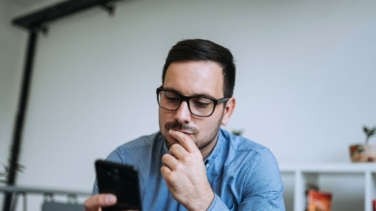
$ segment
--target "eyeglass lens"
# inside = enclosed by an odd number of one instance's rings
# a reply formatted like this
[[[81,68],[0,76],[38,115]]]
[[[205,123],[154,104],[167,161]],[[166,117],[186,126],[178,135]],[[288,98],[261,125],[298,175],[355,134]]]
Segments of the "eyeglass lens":
[[[210,115],[213,111],[214,107],[214,102],[211,100],[206,98],[198,97],[193,97],[195,98],[190,98],[188,102],[188,106],[192,114],[200,116],[206,116]],[[180,105],[182,100],[180,96],[173,92],[164,90],[159,93],[158,97],[159,105],[164,109],[173,111],[178,109]]]

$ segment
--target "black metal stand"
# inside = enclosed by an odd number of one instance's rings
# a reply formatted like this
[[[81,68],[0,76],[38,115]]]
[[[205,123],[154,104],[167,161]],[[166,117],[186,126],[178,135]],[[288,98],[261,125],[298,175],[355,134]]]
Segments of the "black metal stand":
[[[69,0],[35,12],[31,14],[18,18],[14,19],[12,23],[17,26],[27,29],[29,32],[29,37],[23,77],[18,110],[14,129],[12,146],[11,147],[11,152],[9,160],[9,173],[7,179],[7,185],[11,186],[15,185],[17,173],[19,156],[21,149],[23,127],[27,109],[27,105],[31,83],[33,66],[38,35],[39,30],[46,34],[48,30],[45,24],[50,22],[95,6],[103,7],[110,15],[114,15],[114,7],[113,2],[118,0]],[[13,200],[13,195],[9,193],[6,193],[4,198],[3,211],[10,211]]]
[[[17,118],[15,123],[15,127],[13,135],[13,140],[11,148],[11,153],[9,161],[10,170],[7,179],[7,185],[14,185],[16,178],[16,173],[19,165],[18,163],[20,150],[21,148],[22,134],[27,107],[28,98],[29,94],[29,90],[31,83],[33,64],[36,46],[37,40],[37,32],[30,30],[25,66],[22,84],[21,93],[17,115]],[[12,194],[6,193],[4,199],[3,211],[9,211],[12,203]]]

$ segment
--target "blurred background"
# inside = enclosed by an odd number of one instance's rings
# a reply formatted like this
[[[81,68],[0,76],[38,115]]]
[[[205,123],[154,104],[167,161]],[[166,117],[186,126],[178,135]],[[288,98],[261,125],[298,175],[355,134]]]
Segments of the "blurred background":
[[[351,143],[364,143],[365,137],[362,126],[376,126],[376,0],[292,1],[213,1],[176,1],[172,0],[148,1],[125,0],[117,2],[115,16],[110,16],[101,8],[94,8],[47,24],[48,34],[39,34],[19,163],[25,166],[24,172],[17,174],[17,185],[24,185],[91,191],[94,179],[94,159],[104,158],[116,147],[140,136],[158,131],[158,107],[154,90],[161,85],[161,71],[169,49],[177,42],[183,39],[196,38],[209,39],[230,49],[234,55],[237,67],[237,78],[234,95],[237,99],[237,106],[231,121],[224,128],[230,131],[242,130],[244,136],[270,148],[280,163],[350,163],[348,148]],[[0,164],[6,165],[8,161],[20,91],[28,35],[27,31],[11,25],[11,21],[15,18],[62,1],[56,0],[0,0]],[[40,206],[40,199],[32,198],[28,202],[29,210],[37,210]]]

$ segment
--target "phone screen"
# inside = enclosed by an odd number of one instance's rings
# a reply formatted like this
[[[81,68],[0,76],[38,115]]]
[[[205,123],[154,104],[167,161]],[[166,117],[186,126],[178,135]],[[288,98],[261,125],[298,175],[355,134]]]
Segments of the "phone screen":
[[[108,207],[103,207],[102,210],[104,211],[125,210],[130,209],[137,210],[141,210],[141,204],[139,187],[138,170],[132,166],[125,165],[107,161],[101,160],[97,160],[95,163],[96,173],[98,185],[99,193],[111,193],[117,196],[117,202],[114,206]]]

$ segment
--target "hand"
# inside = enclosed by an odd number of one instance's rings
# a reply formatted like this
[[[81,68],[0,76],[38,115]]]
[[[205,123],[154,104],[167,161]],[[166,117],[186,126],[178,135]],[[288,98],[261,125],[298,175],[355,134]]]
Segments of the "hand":
[[[165,165],[161,167],[161,172],[166,182],[170,192],[175,199],[189,210],[193,211],[196,210],[207,210],[213,201],[215,195],[211,188],[207,178],[205,165],[204,164],[202,154],[193,141],[188,135],[178,131],[170,130],[169,134],[180,142],[180,144],[175,144],[170,147],[169,153],[162,156],[162,161]]]
[[[89,197],[85,202],[85,210],[88,211],[99,211],[103,210],[100,208],[102,207],[110,206],[116,204],[117,200],[116,196],[112,194],[99,194]]]
[[[100,194],[89,197],[87,200],[86,200],[84,205],[86,211],[102,211],[101,207],[105,207],[110,206],[116,204],[117,200],[116,196],[112,194]],[[128,211],[138,211],[136,210],[125,210]]]

